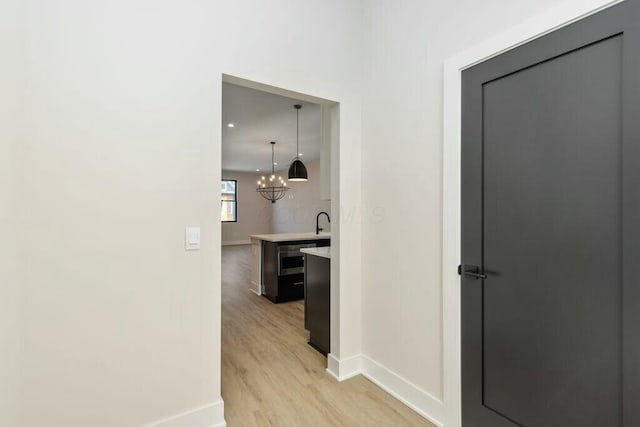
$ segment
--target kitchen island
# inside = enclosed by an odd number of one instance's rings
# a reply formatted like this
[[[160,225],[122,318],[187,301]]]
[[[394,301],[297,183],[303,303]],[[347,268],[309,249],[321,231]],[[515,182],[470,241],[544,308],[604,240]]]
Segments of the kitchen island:
[[[252,248],[251,291],[259,295],[263,295],[275,302],[289,301],[302,298],[304,277],[302,255],[299,250],[304,247],[327,246],[330,244],[331,233],[321,233],[317,234],[309,232],[307,233],[285,233],[250,235]]]
[[[309,333],[309,339],[308,344],[321,353],[326,356],[330,351],[330,269],[331,247],[301,248],[301,252],[305,254],[305,260],[304,265],[305,273],[304,280],[305,308],[304,320],[305,328]]]

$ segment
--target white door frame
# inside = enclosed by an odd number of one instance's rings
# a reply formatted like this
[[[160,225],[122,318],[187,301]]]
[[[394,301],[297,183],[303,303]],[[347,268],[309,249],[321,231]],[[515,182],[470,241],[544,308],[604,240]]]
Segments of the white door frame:
[[[443,348],[443,378],[445,421],[445,427],[461,427],[461,342],[460,281],[456,268],[460,264],[461,236],[461,100],[461,72],[468,68],[604,9],[618,3],[623,0],[568,0],[549,10],[450,58],[444,64],[443,150]]]
[[[334,220],[331,226],[331,238],[332,254],[330,265],[331,270],[330,281],[330,292],[331,296],[330,307],[331,329],[330,333],[331,339],[330,346],[332,350],[327,359],[327,371],[341,381],[343,377],[339,375],[340,370],[341,352],[345,342],[344,338],[340,333],[343,319],[341,315],[341,270],[341,253],[349,253],[353,249],[346,249],[346,240],[341,239],[341,234],[340,208],[341,204],[340,145],[340,102],[270,85],[228,74],[222,74],[222,82],[228,83],[277,95],[321,105],[324,114],[328,113],[330,116],[327,122],[329,126],[328,135],[323,135],[323,143],[329,143],[330,167],[330,196],[331,204],[330,215]],[[256,290],[251,290],[255,293],[261,294]],[[327,129],[323,128],[323,132],[327,132]],[[323,121],[323,126],[327,125]]]

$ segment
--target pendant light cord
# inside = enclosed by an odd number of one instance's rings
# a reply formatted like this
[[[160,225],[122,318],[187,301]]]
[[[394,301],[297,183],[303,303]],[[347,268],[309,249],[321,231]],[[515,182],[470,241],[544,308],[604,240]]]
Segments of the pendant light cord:
[[[293,106],[296,110],[296,158],[295,156],[296,161],[299,160],[299,112],[303,105],[297,104]]]

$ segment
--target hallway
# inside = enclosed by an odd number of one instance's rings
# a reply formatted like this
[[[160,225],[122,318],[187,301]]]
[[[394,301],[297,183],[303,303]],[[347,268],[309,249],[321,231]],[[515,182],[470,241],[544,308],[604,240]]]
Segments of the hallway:
[[[275,305],[249,291],[250,246],[227,246],[222,248],[222,395],[225,402],[225,417],[229,427],[262,426],[432,426],[429,422],[361,376],[339,383],[325,372],[326,358],[307,345],[303,323],[303,301]]]

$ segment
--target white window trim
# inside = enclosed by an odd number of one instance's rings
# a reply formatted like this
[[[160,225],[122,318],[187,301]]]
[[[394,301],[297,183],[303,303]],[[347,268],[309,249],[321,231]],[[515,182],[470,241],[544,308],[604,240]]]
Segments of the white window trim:
[[[232,194],[230,193],[224,193],[227,189],[226,182],[231,181],[235,182],[235,188],[234,192],[235,198],[234,200],[235,204],[235,219],[232,221],[227,221],[221,220],[222,225],[223,224],[228,223],[237,223],[238,221],[238,180],[236,179],[228,179],[222,178],[221,181],[221,195],[226,194]],[[222,188],[224,184],[224,191]],[[221,199],[221,204],[223,201],[221,197]]]

